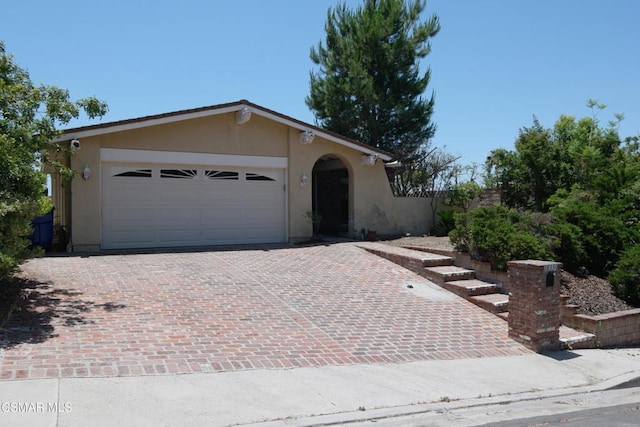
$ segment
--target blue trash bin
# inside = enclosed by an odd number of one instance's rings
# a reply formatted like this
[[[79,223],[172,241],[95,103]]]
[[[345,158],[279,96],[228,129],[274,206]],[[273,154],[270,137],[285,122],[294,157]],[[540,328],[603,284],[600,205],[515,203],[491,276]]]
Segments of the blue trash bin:
[[[47,248],[53,239],[53,208],[51,211],[41,216],[35,218],[32,222],[33,231],[31,238],[32,246],[40,246],[43,248]]]

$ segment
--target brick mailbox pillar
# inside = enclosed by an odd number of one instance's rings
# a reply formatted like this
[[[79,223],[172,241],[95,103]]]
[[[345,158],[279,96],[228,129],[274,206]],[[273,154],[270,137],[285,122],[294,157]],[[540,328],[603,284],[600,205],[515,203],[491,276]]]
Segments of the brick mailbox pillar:
[[[559,333],[560,321],[560,272],[562,267],[562,263],[532,260],[512,261],[508,263],[508,272],[510,283],[509,312],[508,318],[509,336],[535,352],[551,351],[560,349]]]

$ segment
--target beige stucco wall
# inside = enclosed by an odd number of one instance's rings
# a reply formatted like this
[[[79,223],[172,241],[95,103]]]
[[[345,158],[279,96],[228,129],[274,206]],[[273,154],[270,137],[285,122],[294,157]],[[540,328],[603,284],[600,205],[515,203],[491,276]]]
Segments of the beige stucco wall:
[[[352,232],[356,233],[362,229],[375,230],[379,235],[400,234],[410,233],[414,235],[427,233],[431,223],[430,199],[422,198],[402,198],[394,197],[386,175],[383,162],[379,158],[373,166],[361,165],[362,152],[316,137],[312,144],[303,145],[298,142],[299,131],[290,129],[289,175],[290,237],[294,240],[308,238],[311,234],[311,224],[303,217],[304,213],[312,209],[312,187],[311,182],[313,166],[323,155],[333,155],[339,157],[349,171],[349,221]],[[300,177],[303,173],[308,176],[310,182],[304,187],[300,187]]]
[[[339,157],[346,166],[349,173],[349,221],[353,231],[364,228],[375,230],[380,234],[411,233],[425,233],[428,227],[430,211],[427,199],[414,199],[394,198],[387,180],[382,161],[378,160],[374,166],[361,165],[361,152],[317,136],[312,144],[300,144],[299,139],[300,130],[254,114],[249,122],[240,125],[235,122],[235,112],[90,137],[81,138],[81,150],[71,156],[71,166],[79,175],[72,181],[71,236],[74,251],[100,249],[101,231],[101,174],[100,148],[112,148],[259,156],[288,157],[288,234],[290,242],[308,239],[312,233],[312,226],[303,215],[312,209],[312,171],[317,159],[329,154]],[[85,181],[80,176],[86,164],[92,171],[91,179]],[[300,180],[303,174],[308,177],[307,186],[301,186]]]

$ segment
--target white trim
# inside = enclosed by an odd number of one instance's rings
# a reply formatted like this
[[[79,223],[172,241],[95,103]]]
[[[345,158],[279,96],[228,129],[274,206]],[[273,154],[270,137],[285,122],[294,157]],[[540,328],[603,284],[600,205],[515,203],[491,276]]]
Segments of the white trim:
[[[209,165],[251,167],[274,168],[286,169],[288,165],[288,159],[285,157],[274,157],[218,154],[145,150],[105,148],[100,148],[100,161],[105,162],[132,163],[182,164],[189,165]]]

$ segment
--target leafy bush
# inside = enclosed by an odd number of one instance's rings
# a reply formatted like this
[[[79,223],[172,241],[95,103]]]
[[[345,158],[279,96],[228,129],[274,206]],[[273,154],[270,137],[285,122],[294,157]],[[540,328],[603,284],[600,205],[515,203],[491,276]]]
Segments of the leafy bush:
[[[588,192],[581,192],[574,189],[564,200],[553,202],[557,205],[551,208],[551,212],[562,222],[566,223],[565,230],[573,227],[573,231],[568,231],[573,241],[566,249],[567,251],[581,247],[585,255],[572,255],[568,253],[559,253],[561,260],[567,257],[571,259],[570,265],[578,261],[574,258],[582,259],[582,264],[593,274],[604,276],[614,268],[621,254],[630,244],[637,243],[640,235],[636,227],[628,227],[621,218],[621,213],[616,208],[619,204],[613,203],[603,206],[593,202]]]
[[[589,265],[588,257],[583,245],[583,237],[580,228],[575,225],[560,220],[552,214],[532,213],[528,215],[532,222],[530,226],[534,233],[543,238],[549,251],[554,254],[554,259],[563,263],[564,270],[575,272],[581,267]]]
[[[469,181],[455,185],[450,191],[448,191],[444,199],[444,205],[450,206],[462,209],[464,212],[468,212],[471,205],[475,200],[481,197],[484,192],[483,188],[480,185],[473,181]]]
[[[439,211],[437,215],[438,215],[438,222],[434,233],[438,236],[447,236],[455,227],[455,211]]]
[[[93,97],[70,101],[68,91],[54,86],[36,85],[32,82],[27,71],[15,63],[12,55],[5,51],[4,43],[0,39],[0,280],[4,279],[15,271],[19,263],[33,254],[29,247],[32,219],[50,210],[50,200],[42,194],[47,177],[36,167],[44,162],[59,170],[62,176],[73,176],[73,171],[60,162],[67,148],[49,143],[59,135],[54,127],[67,124],[73,119],[77,119],[83,110],[91,118],[102,116],[107,112],[107,105]]]
[[[483,261],[488,261],[495,270],[506,271],[508,261],[519,259],[553,259],[553,255],[543,237],[537,235],[532,231],[530,218],[513,210],[500,205],[481,207],[472,211],[468,215],[460,214],[456,215],[456,227],[450,234],[451,241],[456,249],[469,252],[473,258]]]
[[[470,220],[470,214],[460,213],[456,212],[454,215],[454,228],[449,233],[450,241],[454,247],[455,250],[463,252],[469,252],[471,240],[470,228],[468,224]]]
[[[609,275],[609,280],[612,286],[614,293],[620,298],[632,304],[636,305],[640,304],[640,245],[634,245],[623,252],[618,262],[616,267]]]

